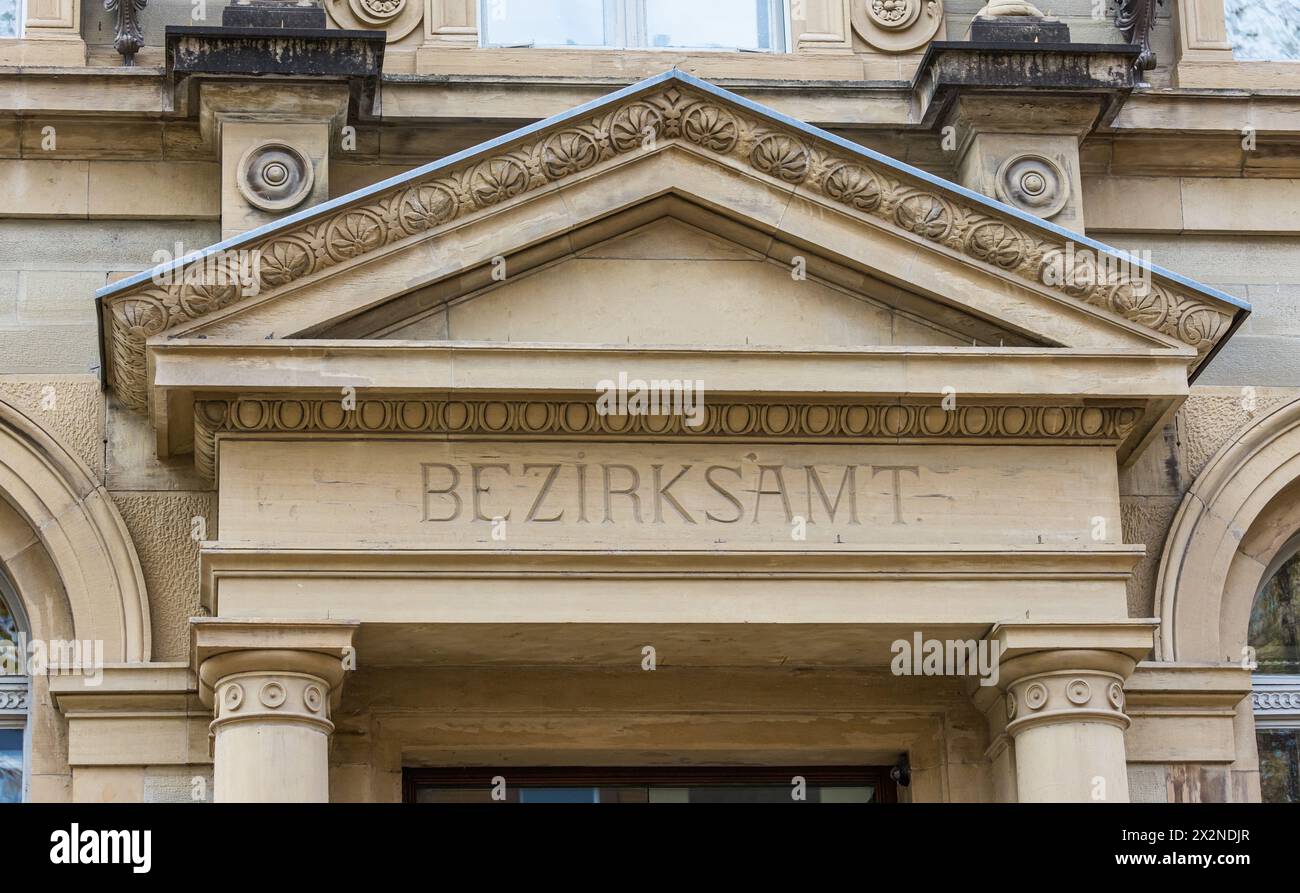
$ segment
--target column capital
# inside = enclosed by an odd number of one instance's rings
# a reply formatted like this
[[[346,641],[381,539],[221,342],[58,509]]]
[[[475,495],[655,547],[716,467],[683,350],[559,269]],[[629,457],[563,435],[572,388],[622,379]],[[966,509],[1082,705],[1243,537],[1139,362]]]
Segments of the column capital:
[[[1107,722],[1125,730],[1130,722],[1124,711],[1124,682],[1153,647],[1155,622],[1146,620],[1105,623],[1057,624],[999,624],[989,635],[998,644],[1000,657],[998,687],[1005,693],[1006,733],[1013,737],[1032,726],[1058,722]]]
[[[344,671],[344,660],[353,650],[352,641],[359,624],[355,621],[330,621],[192,618],[190,622],[192,666],[198,675],[200,697],[206,705],[214,705],[217,684],[234,675],[277,675],[313,677],[324,682],[331,700],[336,705],[340,694]]]
[[[1157,622],[1148,618],[1103,622],[998,624],[988,636],[998,647],[998,687],[1003,692],[1000,708],[994,695],[985,696],[983,703],[994,744],[988,753],[992,761],[1014,751],[1014,796],[1022,802],[1082,801],[1103,800],[1122,802],[1128,799],[1124,732],[1131,722],[1125,712],[1124,682],[1153,647]],[[1010,791],[1009,773],[1004,786]]]
[[[330,716],[337,703],[358,622],[206,618],[191,619],[191,660],[197,673],[200,699],[215,710],[210,728],[214,766],[214,797],[217,802],[324,802],[328,800],[329,742],[334,728]]]

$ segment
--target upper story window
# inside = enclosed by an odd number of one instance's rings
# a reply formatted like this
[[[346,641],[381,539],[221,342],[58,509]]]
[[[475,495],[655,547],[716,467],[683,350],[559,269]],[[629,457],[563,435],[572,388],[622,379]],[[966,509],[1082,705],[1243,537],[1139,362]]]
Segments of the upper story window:
[[[684,49],[780,52],[785,50],[785,12],[782,0],[619,0],[481,0],[480,29],[485,46],[531,46],[535,47]]]
[[[1228,39],[1232,45],[1235,59],[1245,61],[1283,61],[1300,59],[1300,19],[1296,14],[1295,0],[1225,0],[1225,22]]]
[[[23,0],[0,0],[0,38],[16,38],[21,36],[22,30],[22,24]]]

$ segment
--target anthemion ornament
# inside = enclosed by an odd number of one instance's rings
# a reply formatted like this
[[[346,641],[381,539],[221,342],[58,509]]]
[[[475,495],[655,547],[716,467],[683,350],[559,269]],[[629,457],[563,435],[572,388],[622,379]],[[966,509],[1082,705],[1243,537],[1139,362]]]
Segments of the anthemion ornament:
[[[125,65],[134,66],[134,56],[145,44],[139,21],[139,11],[146,7],[148,0],[104,0],[104,9],[109,12],[118,11],[118,17],[114,41],[114,49],[123,56]]]

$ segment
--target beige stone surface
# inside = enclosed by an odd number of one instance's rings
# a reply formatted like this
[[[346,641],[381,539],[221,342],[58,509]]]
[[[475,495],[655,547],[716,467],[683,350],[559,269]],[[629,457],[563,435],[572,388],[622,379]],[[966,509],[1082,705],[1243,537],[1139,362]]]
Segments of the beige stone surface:
[[[101,636],[113,653],[101,687],[64,675],[33,684],[31,799],[56,801],[399,800],[404,765],[888,764],[910,757],[913,802],[1097,798],[1168,802],[1257,801],[1260,787],[1246,672],[1233,662],[1259,575],[1300,526],[1293,436],[1261,421],[1300,394],[1298,66],[1231,62],[1217,0],[1178,0],[1153,33],[1159,65],[1105,125],[1068,129],[1077,96],[1034,107],[1003,94],[986,100],[964,166],[910,91],[919,52],[883,55],[856,34],[842,0],[809,0],[789,54],[477,47],[476,3],[428,0],[423,25],[388,48],[383,120],[359,123],[355,152],[341,147],[339,91],[265,81],[170,93],[154,28],[134,70],[111,52],[111,14],[66,0],[33,0],[45,39],[2,42],[0,109],[0,473],[0,557],[38,636]],[[1255,311],[1184,399],[1196,325],[1175,301],[1153,306],[1099,289],[1082,299],[1041,283],[1036,259],[998,269],[967,240],[989,214],[940,189],[952,228],[895,213],[926,181],[864,160],[889,195],[869,209],[819,186],[844,147],[788,145],[771,160],[754,142],[785,125],[733,105],[742,139],[724,152],[690,141],[605,155],[588,168],[564,146],[530,147],[521,192],[489,195],[503,173],[477,158],[455,173],[458,215],[420,232],[394,228],[403,210],[366,201],[383,237],[355,218],[315,218],[278,260],[292,275],[257,297],[154,294],[167,320],[154,343],[129,345],[140,378],[101,385],[95,287],[272,218],[239,213],[228,172],[247,136],[306,139],[321,169],[314,201],[337,197],[676,65],[926,170],[986,192],[1002,156],[1032,146],[1067,168],[1074,204],[1058,219],[1120,248],[1148,248],[1157,264],[1252,302]],[[1115,436],[1077,433],[1057,444],[963,427],[938,440],[820,439],[806,417],[825,401],[931,408],[949,384],[962,405],[1012,405],[1078,422],[1085,407],[1134,408],[1141,416]],[[763,424],[706,436],[551,424],[624,368],[633,377],[701,377],[734,420],[762,400]],[[891,642],[915,633],[974,640],[1013,617],[1036,625],[999,627],[1021,666],[992,688],[954,677],[902,678],[887,673]],[[339,674],[337,641],[320,650],[302,630],[352,618],[360,670]],[[1119,41],[1083,0],[1053,9],[1079,40]],[[1198,542],[1176,593],[1158,592],[1167,542]],[[361,388],[361,410],[338,432],[324,430],[342,386]],[[948,0],[943,37],[961,39],[982,0]],[[243,623],[217,644],[190,620],[208,609]],[[1204,537],[1179,539],[1180,516],[1205,505]],[[1163,643],[1188,643],[1141,664],[1157,614]],[[809,261],[806,282],[789,277],[796,256]],[[644,646],[657,647],[658,669],[641,669]],[[1243,125],[1258,130],[1259,147],[1242,148]],[[286,645],[310,656],[267,659]],[[803,418],[783,436],[772,419]]]
[[[117,491],[113,497],[136,543],[149,592],[154,642],[154,659],[173,660],[185,657],[188,641],[188,621],[198,610],[197,559],[199,544],[193,537],[196,518],[201,518],[204,529],[215,532],[215,502],[211,494],[190,492]]]
[[[105,420],[104,396],[96,376],[24,376],[0,374],[0,396],[23,408],[24,412],[45,426],[71,448],[87,464],[98,479],[103,481],[105,468],[104,426]]]
[[[215,191],[221,174],[217,166],[209,163],[162,162],[152,163],[128,162],[91,162],[89,168],[88,214],[93,217],[133,218],[159,216],[159,207],[168,209],[167,216],[191,219],[213,219],[219,216],[220,210]]]
[[[7,185],[0,197],[0,215],[8,217],[85,217],[89,207],[89,163],[85,161],[65,161],[34,159],[0,160],[0,177]]]
[[[580,253],[576,258],[519,278],[510,278],[507,262],[505,282],[448,307],[448,337],[454,340],[521,341],[573,341],[573,318],[584,320],[577,339],[596,343],[821,345],[966,344],[964,337],[813,279],[796,280],[794,269],[670,219]],[[399,328],[388,337],[405,337]]]
[[[1121,512],[1125,542],[1146,544],[1146,553],[1136,567],[1128,583],[1128,601],[1129,615],[1133,617],[1150,617],[1155,613],[1155,586],[1162,556],[1165,539],[1182,497],[1170,496],[1135,496],[1121,498]]]
[[[1211,458],[1230,438],[1232,434],[1273,408],[1288,402],[1300,394],[1293,389],[1204,387],[1194,388],[1180,413],[1178,425],[1182,472],[1189,481],[1197,476]]]
[[[795,447],[756,444],[668,446],[586,443],[563,445],[458,442],[314,443],[280,444],[230,440],[220,450],[220,541],[319,548],[660,548],[710,550],[780,546],[867,549],[877,544],[938,545],[946,543],[1043,545],[1117,542],[1120,534],[1113,457],[1105,448],[1021,447],[1010,466],[1003,448],[982,446],[843,446]],[[812,524],[800,541],[799,517]],[[1050,504],[1040,503],[1042,492],[1059,494]],[[1064,481],[1088,481],[1086,488],[1073,489]]]
[[[140,767],[78,767],[72,771],[73,802],[98,803],[130,802],[137,803],[144,799],[144,770]]]

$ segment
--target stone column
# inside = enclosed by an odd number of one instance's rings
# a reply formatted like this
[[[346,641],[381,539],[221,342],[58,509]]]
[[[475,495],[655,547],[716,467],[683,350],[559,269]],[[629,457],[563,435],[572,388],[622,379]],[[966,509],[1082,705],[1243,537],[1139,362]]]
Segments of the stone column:
[[[328,753],[333,726],[329,716],[339,700],[356,623],[259,621],[198,618],[190,621],[201,699],[214,708],[215,718],[210,725],[214,763],[214,800],[218,802],[329,802]]]
[[[1019,802],[1129,802],[1124,734],[1130,723],[1125,711],[1124,682],[1152,646],[1154,623],[1146,621],[1090,625],[1001,626],[994,632],[1002,647],[998,686],[1004,691],[1005,731],[1014,747],[1015,787]]]

